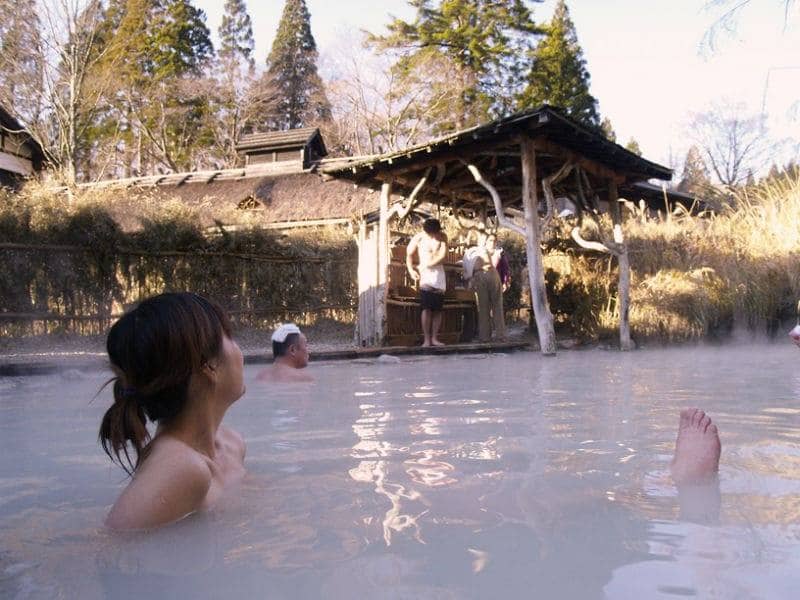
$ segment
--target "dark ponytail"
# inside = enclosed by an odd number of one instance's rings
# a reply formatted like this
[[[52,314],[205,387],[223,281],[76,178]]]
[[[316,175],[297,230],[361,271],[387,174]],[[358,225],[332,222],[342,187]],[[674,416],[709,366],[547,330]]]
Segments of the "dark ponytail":
[[[168,421],[181,413],[186,404],[191,376],[220,353],[223,335],[230,337],[231,329],[227,317],[218,305],[200,296],[190,293],[168,293],[147,299],[112,325],[107,338],[107,350],[112,369],[116,375],[113,387],[114,404],[106,411],[100,426],[99,438],[104,451],[131,475],[145,456],[150,436],[146,426],[148,419],[153,422]],[[129,445],[133,448],[134,456],[129,454]]]
[[[99,436],[103,449],[113,459],[115,455],[123,468],[131,475],[137,466],[144,447],[149,440],[149,434],[146,428],[146,416],[144,410],[133,397],[131,391],[122,384],[121,380],[118,376],[114,381],[113,388],[114,403],[106,412],[101,423]],[[134,447],[136,459],[132,459],[128,451],[128,441]],[[125,457],[125,462],[121,461],[123,453]]]

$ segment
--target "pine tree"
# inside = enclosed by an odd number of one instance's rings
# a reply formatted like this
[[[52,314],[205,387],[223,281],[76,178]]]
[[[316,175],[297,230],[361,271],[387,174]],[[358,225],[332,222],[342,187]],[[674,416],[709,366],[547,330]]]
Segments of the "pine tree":
[[[275,130],[297,128],[330,120],[331,110],[316,64],[318,55],[310,24],[310,15],[304,0],[286,0],[280,23],[267,62],[267,70],[260,84],[262,97],[269,95],[269,101],[263,100],[268,117],[265,122],[256,124]]]
[[[248,114],[248,96],[246,92],[252,86],[255,67],[253,56],[254,44],[252,25],[244,0],[226,0],[222,22],[219,29],[220,47],[218,54],[217,67],[220,87],[218,100],[220,105],[218,110],[220,126],[215,128],[215,138],[223,163],[227,166],[233,166],[237,160],[236,143]]]
[[[616,133],[614,129],[611,121],[608,117],[604,117],[600,124],[600,128],[603,134],[609,141],[616,142],[617,138]]]
[[[677,191],[693,194],[701,194],[709,189],[710,184],[709,173],[699,148],[693,145],[688,149],[684,164],[681,179],[677,187]]]
[[[577,36],[575,28],[564,0],[559,0],[545,36],[531,54],[531,66],[527,79],[528,85],[519,97],[517,106],[521,109],[538,107],[543,104],[548,104],[562,108],[567,115],[584,124],[591,126],[599,126],[600,121],[597,106],[597,101],[589,92],[590,77]]]
[[[220,47],[218,53],[219,59],[226,74],[230,74],[235,77],[243,73],[252,73],[255,68],[255,63],[253,58],[254,42],[251,20],[244,0],[226,0],[224,6],[224,12],[221,25],[219,29]]]
[[[117,91],[109,99],[109,115],[119,123],[128,153],[124,164],[127,169],[134,168],[140,174],[151,171],[159,164],[173,170],[190,169],[197,148],[210,142],[210,87],[204,77],[213,52],[204,12],[191,4],[190,0],[111,0],[106,11],[106,37],[111,47],[105,58],[116,66]]]
[[[513,110],[511,101],[518,92],[520,61],[531,47],[533,38],[542,32],[534,23],[527,3],[522,0],[429,0],[409,0],[409,4],[416,9],[416,18],[410,22],[395,18],[387,27],[389,32],[384,36],[371,36],[370,40],[378,49],[397,51],[401,56],[393,68],[401,80],[428,78],[434,91],[431,102],[420,107],[430,123],[433,132],[470,126]],[[437,90],[447,91],[452,88],[453,94],[437,94]]]
[[[642,156],[642,151],[637,140],[635,138],[631,137],[627,143],[626,142],[625,148],[631,152],[639,156]]]
[[[161,78],[191,74],[196,75],[200,74],[213,53],[213,46],[210,37],[210,32],[205,23],[205,15],[203,11],[193,6],[189,0],[160,0],[155,3],[154,18],[148,25],[149,36],[148,65],[152,75]]]

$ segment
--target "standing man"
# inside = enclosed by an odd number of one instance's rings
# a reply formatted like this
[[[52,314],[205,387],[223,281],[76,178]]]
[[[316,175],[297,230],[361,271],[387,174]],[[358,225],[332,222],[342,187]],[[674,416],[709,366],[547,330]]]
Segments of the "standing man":
[[[423,347],[444,345],[438,338],[442,323],[444,296],[446,289],[446,278],[443,264],[447,254],[447,236],[443,233],[438,219],[429,218],[424,221],[423,230],[412,238],[407,248],[406,264],[409,275],[419,285],[420,295],[420,304],[422,309],[421,320],[424,338]],[[416,253],[417,263],[416,268],[413,260]]]

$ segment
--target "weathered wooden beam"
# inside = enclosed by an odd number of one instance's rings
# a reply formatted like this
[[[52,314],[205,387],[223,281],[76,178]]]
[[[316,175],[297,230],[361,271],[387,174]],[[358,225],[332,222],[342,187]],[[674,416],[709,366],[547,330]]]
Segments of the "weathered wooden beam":
[[[622,228],[622,212],[620,208],[617,185],[616,181],[612,180],[609,183],[608,198],[610,211],[614,228],[614,242],[621,247],[617,255],[619,272],[618,297],[618,304],[620,335],[620,347],[624,352],[633,348],[630,332],[629,312],[630,298],[630,268],[628,251]]]
[[[446,151],[429,153],[415,152],[402,157],[407,160],[414,158],[414,162],[405,166],[400,166],[396,163],[388,166],[384,163],[377,163],[376,169],[391,173],[394,177],[423,170],[428,167],[444,163],[465,161],[470,162],[475,156],[479,156],[482,152],[509,146],[517,142],[515,140],[505,139],[501,140],[489,140],[468,144],[457,150],[450,148]]]
[[[574,163],[566,162],[560,169],[551,175],[542,179],[542,188],[545,194],[546,206],[546,214],[542,224],[542,236],[554,218],[555,203],[554,195],[552,191],[552,185],[564,178],[574,169]]]
[[[503,209],[503,205],[498,192],[491,183],[484,179],[479,170],[473,165],[468,165],[468,168],[472,174],[476,182],[485,188],[489,193],[493,201],[498,220],[499,225],[509,229],[524,236],[526,230],[506,217]]]
[[[388,228],[389,210],[389,204],[392,188],[392,182],[387,182],[382,184],[379,203],[380,211],[378,237],[378,255],[377,298],[375,314],[376,344],[383,345],[387,331],[386,314],[386,300],[388,296],[387,282],[390,254]]]
[[[487,151],[480,154],[484,156],[499,157],[511,157],[518,158],[522,155],[517,151]]]
[[[620,184],[625,182],[626,176],[615,171],[597,162],[547,139],[542,137],[537,137],[534,142],[537,150],[545,152],[560,158],[566,162],[570,162],[579,166],[586,171],[598,177],[608,180],[612,180]]]
[[[537,328],[541,351],[545,355],[556,355],[556,340],[552,313],[550,311],[546,293],[540,231],[537,194],[536,147],[534,141],[524,136],[520,142],[521,157],[523,177],[523,203],[525,223],[525,238],[531,297]]]
[[[436,175],[431,183],[433,187],[438,187],[442,182],[447,173],[447,164],[443,162],[435,165],[436,171]]]
[[[431,173],[432,167],[429,167],[423,176],[416,185],[407,199],[407,205],[403,206],[402,202],[394,205],[389,212],[389,218],[395,215],[397,215],[400,221],[404,220],[410,213],[417,202],[417,197],[422,188],[424,187]]]

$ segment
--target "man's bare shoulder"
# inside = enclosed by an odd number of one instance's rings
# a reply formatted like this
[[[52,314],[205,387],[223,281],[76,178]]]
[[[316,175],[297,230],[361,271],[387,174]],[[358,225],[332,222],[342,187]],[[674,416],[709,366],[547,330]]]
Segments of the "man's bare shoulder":
[[[407,247],[410,250],[420,244],[421,241],[425,239],[423,232],[417,233],[411,238]]]
[[[273,364],[265,368],[257,375],[256,380],[262,383],[280,383],[303,382],[312,382],[316,379],[312,375],[301,370],[288,367],[282,367]]]

